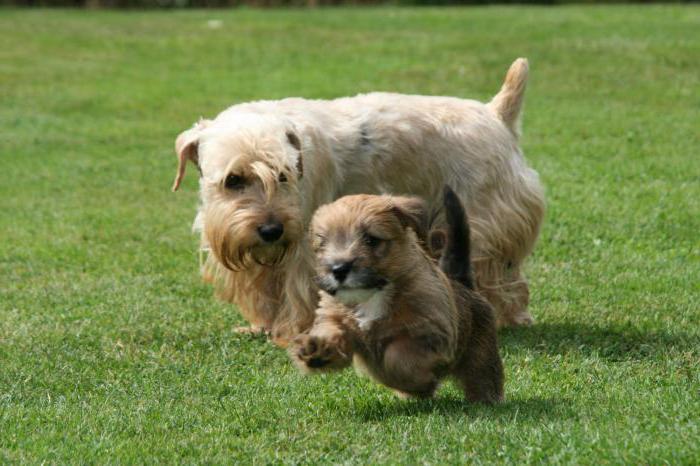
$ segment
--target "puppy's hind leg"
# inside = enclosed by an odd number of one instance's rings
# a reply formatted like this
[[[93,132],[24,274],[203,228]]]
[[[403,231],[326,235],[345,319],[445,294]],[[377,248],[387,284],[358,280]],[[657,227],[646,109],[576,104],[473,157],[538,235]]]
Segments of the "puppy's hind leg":
[[[445,357],[417,341],[406,338],[396,340],[388,345],[384,353],[381,375],[381,382],[394,389],[398,396],[405,398],[429,398],[433,396],[447,365],[447,361]]]

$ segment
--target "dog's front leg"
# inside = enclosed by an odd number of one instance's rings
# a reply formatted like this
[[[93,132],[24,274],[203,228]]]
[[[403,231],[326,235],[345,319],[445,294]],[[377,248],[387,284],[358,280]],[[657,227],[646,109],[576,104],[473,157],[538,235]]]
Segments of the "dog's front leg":
[[[323,314],[317,317],[311,329],[297,336],[293,341],[288,350],[291,358],[300,369],[305,372],[313,372],[339,370],[347,367],[352,363],[353,345],[353,331],[346,323],[344,316]]]

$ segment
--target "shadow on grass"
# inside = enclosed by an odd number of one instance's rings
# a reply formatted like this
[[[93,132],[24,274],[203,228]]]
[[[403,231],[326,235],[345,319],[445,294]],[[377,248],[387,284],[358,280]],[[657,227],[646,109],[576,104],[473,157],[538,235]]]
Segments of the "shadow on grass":
[[[438,392],[436,398],[428,400],[404,400],[396,399],[389,402],[385,400],[373,399],[355,408],[354,414],[365,422],[374,422],[397,416],[416,417],[427,415],[437,415],[445,417],[462,417],[479,418],[541,421],[565,416],[570,403],[560,399],[548,398],[513,399],[493,406],[471,403],[461,398],[441,396]]]
[[[528,328],[503,329],[500,333],[500,346],[505,350],[526,350],[549,354],[578,353],[587,356],[595,356],[614,361],[628,361],[662,357],[674,352],[687,351],[697,351],[697,347],[691,343],[695,337],[681,332],[648,332],[632,327],[605,327],[581,323],[540,323]]]
[[[618,326],[606,327],[573,322],[569,323],[541,323],[528,328],[505,329],[500,332],[501,348],[506,351],[530,351],[550,355],[573,353],[606,359],[610,361],[632,361],[666,357],[670,355],[689,352],[698,353],[698,348],[693,343],[697,337],[684,332],[646,332],[637,328]],[[438,393],[436,399],[407,401],[374,399],[354,407],[353,414],[365,422],[373,422],[397,416],[413,416],[439,415],[445,417],[466,416],[472,418],[530,421],[541,421],[574,415],[570,403],[566,399],[548,398],[509,399],[499,405],[489,406],[473,404],[460,398]]]

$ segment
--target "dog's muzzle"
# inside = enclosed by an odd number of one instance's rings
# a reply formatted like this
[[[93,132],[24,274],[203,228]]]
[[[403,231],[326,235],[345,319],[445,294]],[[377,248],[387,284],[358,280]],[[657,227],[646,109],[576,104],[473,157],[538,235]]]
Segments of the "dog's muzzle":
[[[387,280],[369,269],[354,269],[352,261],[333,264],[330,268],[329,273],[319,276],[317,280],[319,287],[331,295],[335,295],[339,291],[380,291],[388,284]]]

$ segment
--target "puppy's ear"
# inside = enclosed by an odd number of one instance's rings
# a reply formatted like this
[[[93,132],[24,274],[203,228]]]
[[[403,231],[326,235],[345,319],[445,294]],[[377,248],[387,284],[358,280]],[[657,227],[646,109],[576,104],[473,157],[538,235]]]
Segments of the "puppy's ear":
[[[199,138],[202,130],[208,126],[211,120],[201,120],[190,129],[183,131],[177,138],[175,144],[175,148],[178,159],[178,165],[175,179],[172,187],[172,191],[176,191],[179,187],[184,176],[187,162],[188,160],[192,162],[199,168],[198,151]]]
[[[297,166],[296,167],[299,178],[303,177],[303,166],[301,146],[301,142],[298,136],[292,131],[287,131],[286,134],[287,139],[290,145],[295,148],[298,152]]]
[[[416,197],[406,197],[401,196],[397,197],[393,197],[391,211],[396,215],[403,226],[413,229],[416,234],[421,241],[427,242],[429,221],[427,207],[424,201]]]

